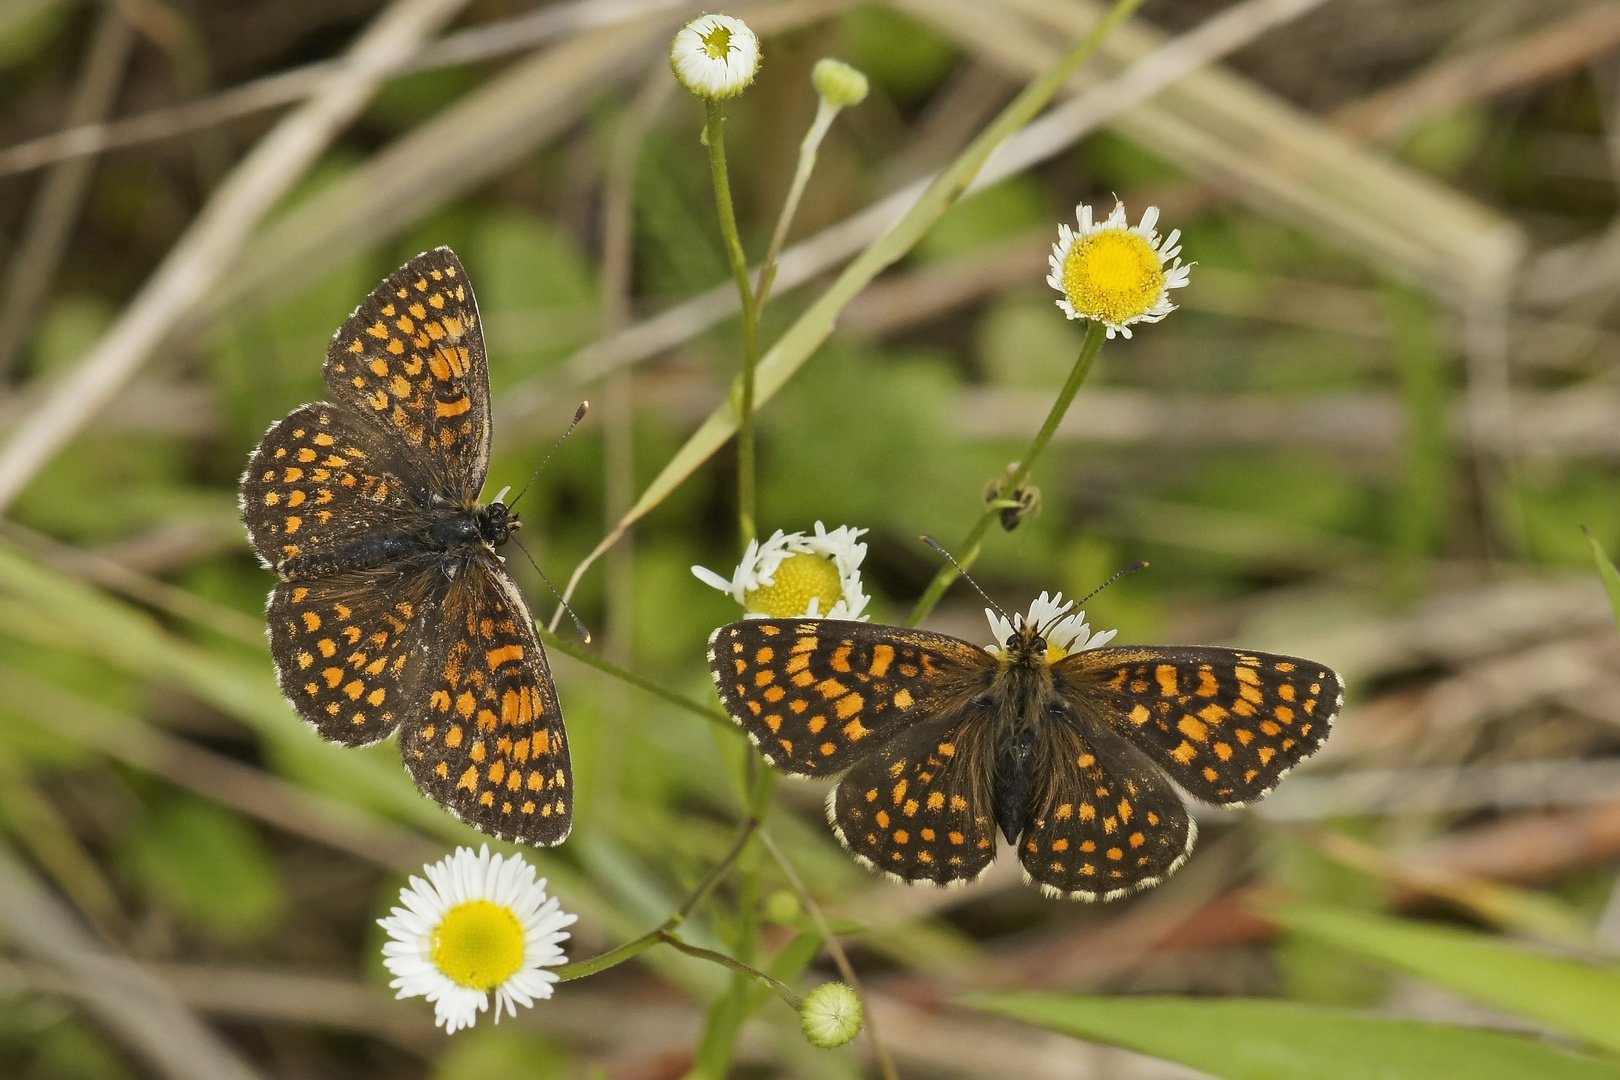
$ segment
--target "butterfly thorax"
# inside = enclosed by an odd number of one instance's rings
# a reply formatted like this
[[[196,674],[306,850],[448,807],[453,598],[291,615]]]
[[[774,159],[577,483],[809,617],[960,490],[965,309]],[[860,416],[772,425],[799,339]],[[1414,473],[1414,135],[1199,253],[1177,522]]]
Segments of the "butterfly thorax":
[[[504,544],[521,523],[505,504],[498,501],[487,505],[456,506],[448,505],[425,510],[420,521],[411,529],[367,535],[324,550],[314,550],[284,561],[277,569],[286,580],[299,580],[352,571],[368,570],[423,557],[442,556],[445,575],[454,578],[466,557]]]
[[[1067,712],[1054,690],[1053,673],[1046,640],[1032,627],[1024,627],[1006,640],[989,687],[976,699],[980,707],[994,713],[993,745],[995,758],[992,803],[997,825],[1009,843],[1015,843],[1024,830],[1034,783],[1040,771],[1039,751],[1042,743],[1038,726],[1065,720],[1051,714],[1050,705]]]

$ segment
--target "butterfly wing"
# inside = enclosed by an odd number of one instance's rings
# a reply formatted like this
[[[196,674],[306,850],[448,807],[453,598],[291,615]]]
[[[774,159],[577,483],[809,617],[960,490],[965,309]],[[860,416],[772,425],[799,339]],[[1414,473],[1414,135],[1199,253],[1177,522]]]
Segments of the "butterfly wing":
[[[1197,830],[1179,797],[1145,756],[1107,728],[1088,732],[1071,720],[1043,726],[1037,784],[1017,850],[1028,880],[1038,883],[1045,895],[1090,901],[1113,900],[1161,882],[1190,856]]]
[[[788,775],[827,776],[842,771],[914,723],[959,711],[966,697],[988,682],[995,669],[995,659],[967,642],[935,633],[861,622],[820,619],[745,619],[719,628],[710,638],[709,661],[722,704],[770,763]]]
[[[278,582],[271,594],[267,615],[271,648],[281,689],[297,711],[324,738],[350,747],[368,745],[386,737],[414,710],[419,713],[429,667],[425,648],[430,628],[437,624],[436,564],[415,561],[372,570],[352,571],[320,578]]]
[[[271,427],[251,457],[240,484],[240,505],[252,544],[266,565],[290,577],[319,574],[339,547],[366,536],[405,532],[418,517],[429,493],[409,483],[415,472],[388,439],[344,406],[318,402],[301,407]]]
[[[481,552],[465,560],[448,589],[437,617],[441,629],[429,663],[428,679],[418,695],[420,706],[406,717],[400,741],[406,765],[423,792],[478,829],[497,837],[545,846],[561,843],[571,831],[573,798],[570,754],[555,686],[532,619],[514,582],[494,556]]]
[[[827,813],[838,839],[860,863],[906,882],[950,886],[967,884],[985,872],[995,859],[995,822],[990,807],[991,724],[982,717],[926,719],[873,749],[852,767],[829,796]]]
[[[1319,749],[1344,699],[1341,676],[1323,664],[1301,658],[1212,647],[1107,647],[1074,653],[1054,665],[1061,692],[1080,713],[1091,715],[1137,747],[1195,798],[1217,805],[1236,806],[1264,797],[1293,766]]]
[[[420,254],[385,279],[338,330],[329,346],[323,374],[329,389],[341,401],[398,438],[417,463],[435,493],[452,504],[463,505],[476,501],[488,472],[491,413],[486,353],[476,301],[464,269],[450,248],[441,247]]]

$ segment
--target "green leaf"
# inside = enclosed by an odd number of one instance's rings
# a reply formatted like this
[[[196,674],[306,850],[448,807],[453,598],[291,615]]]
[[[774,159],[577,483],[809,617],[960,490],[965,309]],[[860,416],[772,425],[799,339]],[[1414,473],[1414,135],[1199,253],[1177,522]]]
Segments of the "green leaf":
[[[1591,532],[1583,526],[1582,530],[1586,536],[1616,616],[1617,627],[1620,627],[1620,573]]]
[[[1620,968],[1594,966],[1529,951],[1498,938],[1462,929],[1324,906],[1288,906],[1266,912],[1295,933],[1306,935],[1360,956],[1414,974],[1473,999],[1546,1024],[1613,1051],[1620,1051]]]
[[[1620,1067],[1565,1053],[1525,1038],[1491,1031],[1363,1016],[1344,1010],[1254,999],[1202,1001],[1169,997],[1087,997],[1040,993],[975,994],[965,1000],[970,1006],[1082,1038],[1172,1060],[1229,1080],[1519,1080],[1616,1080]]]

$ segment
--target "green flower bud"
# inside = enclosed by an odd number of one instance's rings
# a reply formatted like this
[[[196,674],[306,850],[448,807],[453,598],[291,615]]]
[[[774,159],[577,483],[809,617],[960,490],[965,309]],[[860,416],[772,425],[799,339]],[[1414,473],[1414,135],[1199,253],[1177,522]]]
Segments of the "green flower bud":
[[[801,907],[797,896],[789,890],[777,890],[767,900],[765,906],[766,917],[774,923],[785,924],[793,922],[800,915]]]
[[[865,75],[857,69],[839,60],[828,57],[817,62],[813,69],[812,80],[819,95],[833,108],[842,108],[860,103],[868,94],[869,84]]]
[[[820,986],[805,999],[801,1011],[801,1025],[806,1038],[814,1045],[824,1048],[835,1048],[849,1043],[861,1030],[863,1019],[862,1005],[859,998],[851,987],[841,982],[829,982]]]

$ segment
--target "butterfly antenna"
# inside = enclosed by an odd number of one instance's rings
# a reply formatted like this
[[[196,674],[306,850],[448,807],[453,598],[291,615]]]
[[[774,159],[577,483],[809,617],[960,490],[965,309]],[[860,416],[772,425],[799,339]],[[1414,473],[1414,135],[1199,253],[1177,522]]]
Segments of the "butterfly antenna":
[[[1144,560],[1135,563],[1117,572],[1085,597],[1076,603],[1076,608],[1082,608],[1084,604],[1121,578],[1147,568],[1150,564]]]
[[[590,402],[586,401],[581,403],[568,427],[536,469],[517,496],[507,504],[508,508],[514,506],[523,496],[558,449],[587,414]],[[587,634],[586,641],[590,640]]]
[[[992,599],[988,595],[967,572],[955,558],[937,540],[925,534],[920,537],[924,542],[941,554],[955,567],[961,577],[969,583],[981,596],[1009,625],[1013,625],[1013,621],[1001,607]]]
[[[578,616],[558,592],[554,585],[522,543],[512,536],[512,540],[525,556],[559,602],[562,610],[566,611],[572,620],[580,637],[584,643],[589,644],[592,640],[592,636]],[[583,415],[583,408],[580,415]]]

